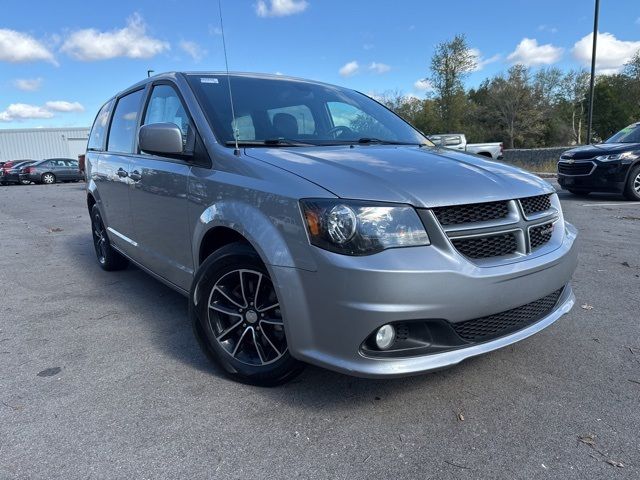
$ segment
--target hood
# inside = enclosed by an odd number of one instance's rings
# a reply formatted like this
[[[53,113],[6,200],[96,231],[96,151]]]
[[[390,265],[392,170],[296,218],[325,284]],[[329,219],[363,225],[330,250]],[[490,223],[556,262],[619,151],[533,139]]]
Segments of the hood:
[[[477,156],[445,149],[407,146],[367,145],[363,146],[250,148],[245,150],[249,156],[286,170],[317,184],[339,197],[364,200],[405,203],[420,207],[431,207],[502,200],[537,195],[555,190],[547,182],[525,171]]]
[[[640,149],[640,144],[636,143],[600,143],[602,144],[585,145],[566,151],[561,155],[561,159],[572,159],[576,160],[589,159],[602,155],[620,153],[627,151],[634,151]]]

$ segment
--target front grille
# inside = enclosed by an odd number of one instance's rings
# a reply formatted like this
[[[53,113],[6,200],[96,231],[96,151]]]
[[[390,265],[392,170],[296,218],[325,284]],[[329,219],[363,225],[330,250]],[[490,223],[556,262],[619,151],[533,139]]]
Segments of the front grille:
[[[554,226],[552,222],[547,223],[530,228],[529,232],[530,238],[531,248],[532,250],[541,246],[547,243],[551,238],[553,234],[553,228]]]
[[[433,211],[442,226],[467,223],[480,222],[505,218],[508,214],[508,203],[505,201],[500,201],[496,202],[492,202],[433,208]]]
[[[453,245],[465,256],[476,259],[503,256],[517,252],[517,241],[514,233],[509,232],[503,234],[480,237],[472,237],[468,238],[452,239]]]
[[[512,333],[538,321],[552,311],[561,295],[563,289],[559,289],[551,294],[528,304],[503,312],[480,318],[458,323],[452,323],[452,327],[461,338],[469,342],[481,342],[489,340]]]
[[[586,175],[590,174],[594,166],[593,162],[581,162],[569,163],[560,161],[558,164],[558,173],[566,175]]]
[[[549,194],[545,195],[530,197],[520,199],[520,203],[525,214],[525,215],[529,216],[533,214],[543,212],[549,210],[551,207],[550,195]]]

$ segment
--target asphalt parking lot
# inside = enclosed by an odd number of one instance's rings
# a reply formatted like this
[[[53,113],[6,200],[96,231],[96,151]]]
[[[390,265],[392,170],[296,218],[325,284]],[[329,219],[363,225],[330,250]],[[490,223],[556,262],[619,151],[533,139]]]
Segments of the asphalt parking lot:
[[[640,203],[629,203],[616,196],[596,195],[580,198],[560,193],[566,217],[580,229],[580,264],[573,283],[578,302],[574,310],[551,327],[525,341],[442,372],[391,381],[357,379],[310,367],[291,384],[270,390],[232,383],[211,366],[199,349],[187,321],[187,300],[134,267],[117,273],[102,272],[95,261],[82,183],[48,186],[0,187],[0,478],[306,478],[438,478],[640,478]]]

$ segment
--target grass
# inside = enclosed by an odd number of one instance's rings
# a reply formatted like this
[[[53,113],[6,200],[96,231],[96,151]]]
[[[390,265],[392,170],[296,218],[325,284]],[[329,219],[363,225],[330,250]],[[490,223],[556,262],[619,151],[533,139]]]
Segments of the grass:
[[[544,162],[539,163],[535,163],[514,161],[504,161],[503,159],[503,163],[524,169],[531,172],[548,173],[557,173],[557,160],[548,160]]]

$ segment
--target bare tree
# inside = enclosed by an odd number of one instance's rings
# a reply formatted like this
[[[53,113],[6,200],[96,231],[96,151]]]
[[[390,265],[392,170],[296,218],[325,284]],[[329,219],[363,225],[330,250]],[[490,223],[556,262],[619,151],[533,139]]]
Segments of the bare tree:
[[[570,107],[571,115],[571,123],[574,143],[578,144],[582,144],[582,134],[583,122],[585,111],[585,101],[589,86],[589,73],[584,70],[571,70],[565,74],[562,80],[562,85],[561,89],[563,98]]]

